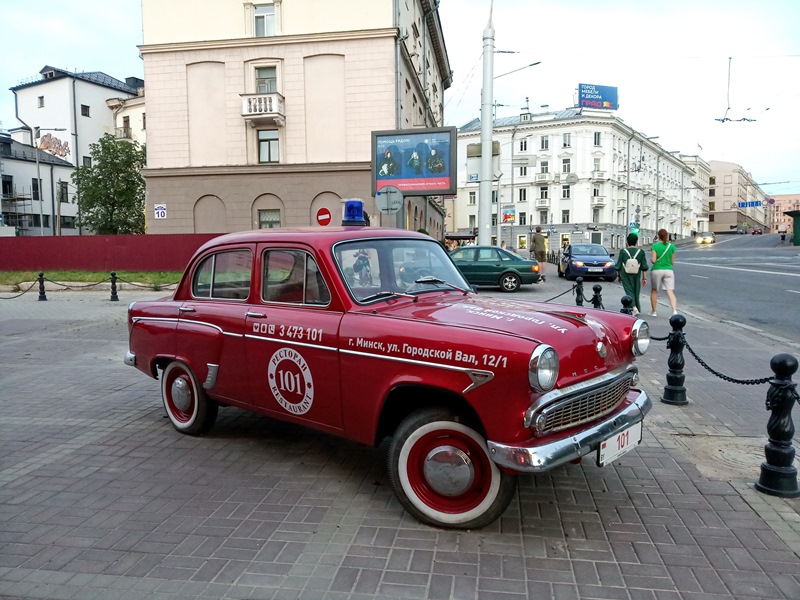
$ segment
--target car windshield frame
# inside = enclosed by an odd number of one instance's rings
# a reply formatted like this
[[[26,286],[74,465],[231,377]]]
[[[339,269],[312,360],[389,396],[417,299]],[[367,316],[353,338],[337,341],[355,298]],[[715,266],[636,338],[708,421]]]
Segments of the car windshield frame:
[[[359,304],[368,304],[403,294],[417,294],[436,291],[453,291],[453,287],[467,290],[471,288],[442,245],[434,240],[409,237],[381,237],[342,240],[332,246],[331,251],[341,279],[352,299]],[[430,281],[416,282],[419,278],[431,275],[442,282]]]
[[[608,250],[603,246],[599,244],[576,244],[571,247],[571,254],[575,255],[590,256],[601,256],[610,257]],[[601,250],[599,252],[595,252],[595,250],[599,249]]]

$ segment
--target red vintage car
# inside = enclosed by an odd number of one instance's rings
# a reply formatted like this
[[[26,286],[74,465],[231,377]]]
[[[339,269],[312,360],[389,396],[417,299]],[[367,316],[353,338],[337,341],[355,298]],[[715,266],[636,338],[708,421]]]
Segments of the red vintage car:
[[[388,437],[388,474],[400,504],[420,520],[433,526],[479,529],[502,515],[516,490],[516,474],[542,472],[591,454],[604,466],[641,442],[642,419],[651,407],[650,398],[639,388],[635,360],[650,344],[647,323],[627,315],[588,308],[485,297],[474,293],[440,243],[421,233],[371,227],[329,227],[244,232],[216,237],[197,250],[173,295],[157,301],[136,301],[129,308],[129,349],[124,362],[161,381],[163,403],[173,427],[184,434],[200,435],[213,426],[219,407],[232,406],[303,425],[375,447]]]

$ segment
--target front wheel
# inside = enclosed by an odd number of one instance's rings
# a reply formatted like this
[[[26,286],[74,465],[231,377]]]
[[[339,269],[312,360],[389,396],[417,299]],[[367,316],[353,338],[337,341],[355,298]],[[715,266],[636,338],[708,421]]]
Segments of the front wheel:
[[[500,471],[491,459],[484,439],[476,430],[466,424],[452,411],[440,408],[418,410],[407,417],[397,429],[388,450],[388,468],[390,480],[396,496],[403,507],[420,521],[434,526],[463,529],[481,528],[493,522],[507,509],[516,489],[516,477]]]
[[[563,272],[560,264],[559,263],[557,270],[558,277],[562,277],[561,278],[565,277],[565,276],[564,272]]]
[[[521,280],[519,276],[513,273],[506,273],[501,276],[500,282],[500,286],[503,292],[515,292],[519,290],[521,284]]]
[[[199,386],[196,378],[190,367],[181,361],[173,361],[164,369],[161,379],[161,387],[163,403],[168,416],[174,428],[180,432],[192,435],[196,435],[206,432],[215,422],[218,411],[218,405],[208,399],[203,389]]]

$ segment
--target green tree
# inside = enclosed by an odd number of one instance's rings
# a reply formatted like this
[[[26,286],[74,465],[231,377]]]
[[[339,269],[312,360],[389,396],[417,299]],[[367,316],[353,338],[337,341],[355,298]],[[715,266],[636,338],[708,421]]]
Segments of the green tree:
[[[72,180],[79,190],[78,202],[81,225],[100,235],[119,234],[143,234],[145,230],[145,182],[140,172],[146,163],[145,147],[138,143],[118,140],[110,134],[105,134],[98,142],[90,145],[91,166],[78,166],[72,176]]]

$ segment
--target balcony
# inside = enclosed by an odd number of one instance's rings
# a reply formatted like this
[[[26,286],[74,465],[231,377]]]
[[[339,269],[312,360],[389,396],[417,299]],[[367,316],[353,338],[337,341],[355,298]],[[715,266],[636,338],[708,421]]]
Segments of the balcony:
[[[115,138],[119,140],[132,140],[132,131],[130,127],[116,127],[115,130]]]
[[[552,174],[550,173],[536,173],[535,176],[535,182],[540,183],[549,183],[551,180]]]
[[[550,204],[550,200],[548,199],[541,199],[541,198],[536,200],[535,206],[538,208],[549,208]]]
[[[606,198],[603,196],[592,196],[591,199],[591,206],[594,207],[604,207],[606,204]]]
[[[619,208],[626,208],[627,204],[627,199],[625,198],[618,198],[616,201],[616,207]]]
[[[265,94],[241,94],[242,102],[242,115],[247,122],[253,127],[261,125],[272,124],[279,126],[285,126],[285,118],[284,97],[278,93],[267,93]]]
[[[604,171],[592,171],[592,173],[591,177],[593,181],[605,181],[606,179],[606,172]]]

